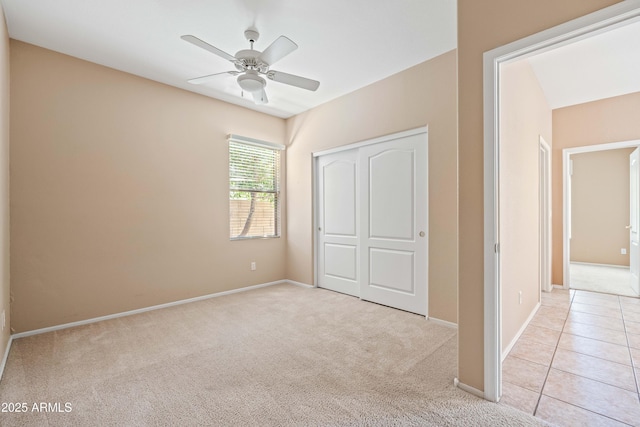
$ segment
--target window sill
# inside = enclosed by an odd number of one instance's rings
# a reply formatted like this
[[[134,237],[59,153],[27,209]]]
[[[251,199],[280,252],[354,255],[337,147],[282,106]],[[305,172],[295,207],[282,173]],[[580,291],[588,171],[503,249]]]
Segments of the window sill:
[[[231,237],[230,240],[233,241],[252,240],[254,240],[259,239],[257,240],[277,239],[281,237],[279,236],[249,236],[247,237]]]

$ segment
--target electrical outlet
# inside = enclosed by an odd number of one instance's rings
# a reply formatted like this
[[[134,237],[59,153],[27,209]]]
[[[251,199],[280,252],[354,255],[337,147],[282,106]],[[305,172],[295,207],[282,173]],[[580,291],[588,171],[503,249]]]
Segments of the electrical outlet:
[[[620,254],[621,253],[622,255],[626,255],[627,253],[627,249],[625,248],[621,248]]]
[[[257,269],[256,262],[254,261],[252,262],[251,263],[251,270],[254,271]]]
[[[519,304],[522,304],[522,291],[519,291]]]

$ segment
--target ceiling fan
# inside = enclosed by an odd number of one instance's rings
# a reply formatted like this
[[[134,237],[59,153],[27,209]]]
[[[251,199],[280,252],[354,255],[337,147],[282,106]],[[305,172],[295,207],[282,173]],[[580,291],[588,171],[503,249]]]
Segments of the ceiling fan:
[[[191,84],[202,84],[214,79],[220,75],[229,74],[237,77],[237,82],[242,90],[251,93],[256,104],[266,104],[268,100],[265,90],[266,81],[262,76],[274,81],[313,91],[319,87],[319,82],[314,80],[270,69],[273,64],[295,50],[299,46],[291,40],[284,36],[280,36],[268,47],[262,52],[253,49],[253,44],[260,38],[257,29],[249,28],[244,33],[245,37],[250,43],[250,49],[240,50],[233,56],[215,47],[192,35],[186,35],[180,36],[183,40],[217,55],[231,62],[235,65],[236,70],[212,74],[188,80]]]

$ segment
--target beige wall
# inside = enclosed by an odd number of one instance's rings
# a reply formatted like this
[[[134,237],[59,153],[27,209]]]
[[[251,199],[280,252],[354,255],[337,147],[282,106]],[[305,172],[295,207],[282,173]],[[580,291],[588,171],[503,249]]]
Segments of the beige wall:
[[[429,125],[429,316],[457,323],[457,202],[456,91],[456,51],[452,51],[287,120],[289,146],[287,150],[288,176],[287,182],[288,202],[288,278],[309,284],[313,283],[312,174],[312,153],[326,149],[425,125]]]
[[[0,364],[5,353],[10,334],[10,315],[9,234],[9,147],[10,101],[9,97],[10,87],[10,44],[3,10],[0,5],[0,313],[4,310],[6,318],[6,326],[0,337]]]
[[[553,284],[563,284],[563,195],[562,172],[562,149],[569,148],[640,139],[640,122],[637,118],[637,113],[640,109],[640,93],[635,93],[553,110],[553,137],[554,141],[552,167],[553,191],[552,189],[553,231],[552,241],[553,245]]]
[[[483,123],[483,53],[492,49],[613,4],[618,0],[542,0],[533,2],[506,0],[458,0],[458,39],[459,171],[459,234],[460,238],[459,253],[459,378],[461,382],[480,390],[484,390],[483,371],[483,273]]]
[[[244,271],[245,255],[256,255],[263,266],[284,252],[280,241],[255,242],[240,248],[219,239],[227,234],[227,221],[220,221],[222,189],[212,185],[223,176],[218,157],[225,132],[232,131],[274,141],[283,133],[274,119],[94,65],[18,43],[12,43],[12,86],[11,121],[12,153],[11,190],[18,189],[22,195],[13,199],[11,217],[21,216],[20,221],[12,221],[11,232],[19,262],[12,261],[16,315],[28,306],[35,308],[14,323],[18,331],[65,322],[267,280]],[[613,0],[514,2],[510,0],[458,0],[459,207],[458,231],[450,215],[430,215],[430,227],[442,227],[443,244],[438,253],[430,253],[454,281],[443,286],[455,288],[456,269],[459,281],[459,379],[464,383],[483,390],[483,154],[482,53],[507,43],[618,2]],[[455,85],[440,84],[456,73],[444,72],[440,81],[421,78],[434,61],[357,92],[357,98],[344,97],[330,103],[337,109],[321,107],[288,121],[289,158],[301,160],[288,170],[300,179],[287,181],[298,199],[290,207],[288,246],[288,277],[310,283],[312,273],[310,152],[430,123],[430,159],[442,158],[442,165],[430,163],[431,176],[439,169],[456,170],[455,132],[444,132],[436,118],[455,107]],[[439,180],[430,177],[430,200],[441,195],[444,205],[455,205],[456,179]],[[435,138],[440,131],[453,136],[453,140],[438,145]],[[275,260],[272,276],[264,271],[257,273],[275,278],[285,265]],[[198,186],[213,193],[204,200],[196,198]],[[425,104],[440,104],[429,117]],[[192,157],[178,149],[177,141],[187,146]],[[417,97],[427,87],[432,98]],[[53,74],[49,79],[42,79],[42,68]],[[294,148],[297,141],[305,141],[306,148]],[[208,234],[200,231],[212,223]],[[454,241],[459,231],[461,245]],[[348,108],[355,105],[368,112]],[[182,186],[184,180],[195,186]]]
[[[522,60],[502,66],[501,72],[500,161],[500,223],[502,315],[502,340],[503,350],[507,348],[536,306],[540,299],[539,230],[539,136],[551,145],[551,112],[538,81],[528,61]]]
[[[626,228],[629,222],[629,156],[633,148],[575,154],[571,156],[573,163],[571,180],[572,184],[571,199],[571,261],[629,266],[629,254],[621,255],[621,248],[629,249],[629,232]]]
[[[277,142],[285,141],[285,121],[20,42],[11,41],[11,210],[13,325],[17,333],[285,278],[286,235],[282,239],[229,241],[228,160],[226,134],[231,133]],[[250,271],[250,261],[257,261],[258,271]]]

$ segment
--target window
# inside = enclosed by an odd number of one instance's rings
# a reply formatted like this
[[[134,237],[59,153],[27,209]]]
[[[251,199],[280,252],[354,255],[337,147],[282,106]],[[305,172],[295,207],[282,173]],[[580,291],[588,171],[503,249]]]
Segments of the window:
[[[255,140],[234,135],[229,135],[229,173],[230,239],[280,237],[280,154],[284,146]]]

